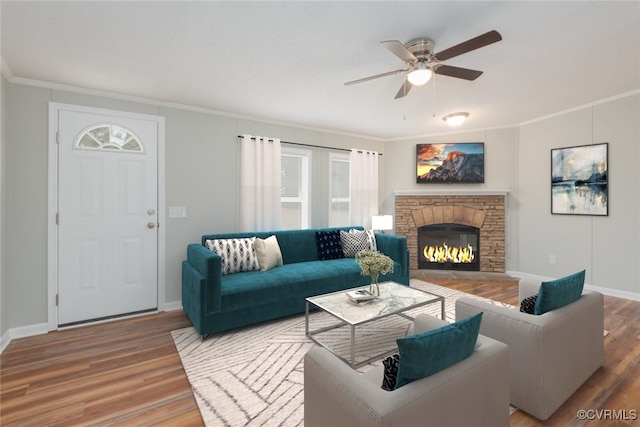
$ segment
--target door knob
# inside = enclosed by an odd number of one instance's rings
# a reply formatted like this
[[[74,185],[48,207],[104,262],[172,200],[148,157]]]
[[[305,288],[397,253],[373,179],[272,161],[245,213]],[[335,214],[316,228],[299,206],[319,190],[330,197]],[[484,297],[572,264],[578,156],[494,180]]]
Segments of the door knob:
[[[155,228],[155,224],[156,225],[154,222],[148,222],[147,225],[148,228],[151,229]]]

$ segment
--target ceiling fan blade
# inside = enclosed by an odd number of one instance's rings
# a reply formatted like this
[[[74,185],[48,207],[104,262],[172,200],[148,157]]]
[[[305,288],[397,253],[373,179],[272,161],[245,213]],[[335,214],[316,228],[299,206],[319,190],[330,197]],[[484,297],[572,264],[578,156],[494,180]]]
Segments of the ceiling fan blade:
[[[389,40],[380,42],[386,48],[392,53],[401,59],[405,62],[417,61],[417,59],[404,45],[404,44],[397,40]]]
[[[403,82],[403,84],[395,96],[394,99],[398,99],[403,97],[407,95],[410,90],[413,86],[408,80],[406,77]]]
[[[437,74],[473,81],[479,77],[484,73],[481,71],[458,67],[445,65],[440,65],[433,71]]]
[[[441,61],[445,61],[451,58],[502,40],[502,36],[495,29],[486,33],[451,47],[435,54],[436,58]]]
[[[351,81],[344,83],[345,86],[347,86],[372,80],[375,79],[388,76],[402,73],[407,71],[407,69],[398,69],[396,70],[380,74],[367,77]]]

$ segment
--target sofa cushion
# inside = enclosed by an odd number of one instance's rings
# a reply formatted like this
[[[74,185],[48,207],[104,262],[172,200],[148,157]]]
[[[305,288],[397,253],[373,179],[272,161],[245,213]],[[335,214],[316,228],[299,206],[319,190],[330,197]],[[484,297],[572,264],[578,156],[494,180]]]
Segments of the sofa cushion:
[[[478,335],[483,312],[474,315],[439,328],[403,338],[397,340],[400,358],[396,385],[396,389],[417,380],[427,377],[444,369],[468,357],[473,353]]]
[[[539,315],[564,306],[579,299],[583,291],[585,276],[585,269],[580,272],[551,281],[546,281],[541,283],[535,306],[534,314]]]
[[[340,230],[333,230],[329,231],[316,231],[316,245],[318,253],[318,258],[321,260],[330,260],[344,257],[341,244],[340,234]]]
[[[244,271],[250,271],[259,270],[260,268],[254,247],[255,236],[250,238],[226,239],[221,239],[207,240],[206,243],[207,248],[215,252],[221,257],[222,269],[222,274],[229,274]]]
[[[340,230],[340,234],[341,244],[344,257],[349,257],[354,258],[356,254],[362,250],[370,250],[370,245],[369,238],[366,232],[353,233]]]
[[[520,312],[523,312],[529,314],[534,314],[536,301],[538,294],[525,298],[521,301],[520,308]]]
[[[309,297],[359,286],[366,284],[367,278],[361,275],[360,268],[353,258],[342,258],[330,261],[312,261],[301,263],[285,264],[281,267],[265,271],[254,271],[228,275],[224,277],[224,285],[222,289],[222,307],[224,311],[229,311],[262,305],[279,304],[294,298],[302,313],[304,311],[305,297]]]
[[[261,271],[266,271],[277,266],[283,266],[283,260],[277,237],[273,235],[265,239],[255,238],[254,245]]]

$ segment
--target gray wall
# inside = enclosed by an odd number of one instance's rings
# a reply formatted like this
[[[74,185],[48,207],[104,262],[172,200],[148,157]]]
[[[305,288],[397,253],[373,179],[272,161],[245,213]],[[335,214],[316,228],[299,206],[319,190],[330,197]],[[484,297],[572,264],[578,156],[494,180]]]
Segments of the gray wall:
[[[477,132],[458,133],[407,140],[387,142],[386,153],[387,170],[384,181],[384,212],[394,213],[394,190],[451,189],[509,189],[509,213],[507,219],[507,270],[546,277],[559,277],[583,269],[587,271],[586,284],[599,287],[612,294],[636,299],[640,298],[640,252],[637,248],[640,241],[640,95],[636,93],[630,95],[510,128]],[[603,142],[609,142],[609,215],[605,217],[566,215],[551,215],[550,198],[550,149]],[[415,183],[415,144],[422,143],[471,142],[485,142],[486,182],[481,185],[419,185]],[[549,255],[556,255],[556,264],[549,263]]]
[[[640,254],[636,249],[640,235],[639,183],[640,95],[636,94],[527,124],[508,128],[384,142],[203,112],[192,109],[161,106],[111,98],[11,83],[2,78],[1,179],[2,188],[0,314],[0,332],[3,336],[9,329],[47,323],[47,261],[46,247],[48,102],[53,101],[165,116],[166,123],[166,206],[186,206],[187,219],[166,219],[166,257],[164,261],[166,303],[180,301],[180,265],[187,243],[197,242],[203,233],[237,230],[239,213],[238,150],[237,135],[247,133],[280,138],[284,140],[330,147],[371,149],[384,152],[381,164],[381,213],[394,213],[393,191],[430,188],[449,189],[509,189],[508,241],[507,270],[552,277],[557,277],[586,267],[588,284],[636,295],[640,294]],[[610,185],[610,209],[608,218],[550,215],[550,148],[609,141]],[[415,143],[427,143],[484,141],[486,157],[486,182],[479,186],[419,185],[415,183]],[[311,227],[326,225],[327,162],[329,150],[314,149],[311,173],[314,177]],[[557,265],[548,264],[548,255],[557,255]]]
[[[384,181],[384,213],[393,214],[395,210],[394,190],[435,190],[439,191],[454,190],[510,190],[509,205],[516,203],[511,193],[517,188],[517,168],[518,134],[517,127],[443,135],[387,142],[386,155],[387,168]],[[433,143],[455,143],[458,142],[484,142],[485,148],[485,184],[416,184],[416,144]],[[507,256],[507,270],[513,270],[517,265],[517,256],[514,252],[518,247],[512,243],[517,238],[513,224],[515,218],[507,217],[507,240],[506,244]]]
[[[517,270],[552,277],[556,277],[582,269],[587,271],[586,282],[592,285],[636,294],[640,294],[640,253],[638,249],[640,237],[640,167],[640,95],[636,94],[520,126],[519,162],[519,188],[516,196],[519,201],[516,214],[519,218],[519,257]],[[608,164],[609,216],[603,217],[550,214],[550,149],[603,142],[609,142]],[[556,255],[557,265],[549,264],[549,255]]]
[[[147,104],[118,99],[12,83],[8,83],[7,100],[10,106],[3,124],[9,128],[4,148],[7,155],[6,182],[11,183],[3,194],[3,207],[9,227],[3,231],[2,243],[12,249],[4,253],[2,262],[4,311],[3,329],[47,323],[47,220],[47,165],[48,105],[50,101],[165,116],[166,146],[165,176],[166,206],[183,206],[187,208],[187,219],[165,219],[166,241],[166,259],[162,263],[166,280],[165,299],[167,303],[179,302],[181,298],[180,264],[185,257],[187,243],[199,242],[203,233],[234,231],[239,229],[238,166],[239,147],[237,135],[246,133],[279,138],[286,141],[340,148],[357,148],[382,151],[384,142],[218,115],[200,111]],[[328,204],[321,198],[328,193],[328,169],[326,164],[330,150],[314,148],[312,166],[314,185],[311,220],[311,227],[326,226]]]
[[[9,319],[7,289],[4,278],[6,272],[4,255],[6,250],[4,237],[6,228],[7,194],[7,190],[8,182],[6,178],[7,168],[7,158],[5,149],[7,137],[6,115],[8,107],[8,95],[7,93],[8,83],[4,76],[0,76],[0,337],[3,337],[9,328]]]

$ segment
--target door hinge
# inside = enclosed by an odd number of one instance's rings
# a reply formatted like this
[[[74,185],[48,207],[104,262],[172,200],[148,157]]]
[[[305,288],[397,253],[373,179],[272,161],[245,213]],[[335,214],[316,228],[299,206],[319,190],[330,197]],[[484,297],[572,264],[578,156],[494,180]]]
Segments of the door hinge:
[[[59,294],[56,294],[56,306],[59,306]]]
[[[57,212],[55,217],[55,221],[56,225],[59,225],[59,213]]]
[[[58,130],[56,133],[56,142],[59,146],[60,142],[60,134]]]

